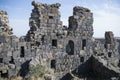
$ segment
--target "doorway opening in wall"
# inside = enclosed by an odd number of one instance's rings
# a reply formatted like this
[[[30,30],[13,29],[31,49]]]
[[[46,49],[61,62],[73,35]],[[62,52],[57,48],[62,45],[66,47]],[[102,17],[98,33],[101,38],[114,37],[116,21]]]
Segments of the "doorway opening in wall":
[[[24,57],[25,53],[25,51],[24,46],[21,46],[21,48],[20,57]]]
[[[84,62],[84,57],[80,57],[80,62],[84,63],[82,62]]]
[[[52,46],[57,47],[57,39],[53,39],[52,42]]]
[[[11,57],[11,61],[10,59],[9,63],[14,64],[14,60],[12,55]]]
[[[74,55],[74,42],[71,40],[69,40],[68,44],[66,46],[66,51],[68,54],[69,55]]]
[[[0,58],[0,63],[3,63],[3,58]]]
[[[112,52],[108,52],[108,57],[111,57],[112,56]]]
[[[51,60],[51,68],[55,69],[56,67],[56,61],[55,60]]]
[[[86,48],[86,39],[83,39],[82,42],[82,49],[83,51],[85,46]]]

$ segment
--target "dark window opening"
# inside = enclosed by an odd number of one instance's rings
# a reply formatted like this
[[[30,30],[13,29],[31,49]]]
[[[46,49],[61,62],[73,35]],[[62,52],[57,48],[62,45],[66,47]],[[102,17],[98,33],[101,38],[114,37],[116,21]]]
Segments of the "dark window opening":
[[[57,47],[57,40],[55,39],[53,40],[52,41],[52,46]]]
[[[56,61],[55,60],[51,60],[51,68],[55,69],[56,67]]]
[[[0,58],[0,63],[3,63],[3,58]]]
[[[32,42],[30,45],[31,47],[35,45],[33,44]]]
[[[82,49],[83,51],[85,46],[86,48],[86,40],[84,38],[82,41]]]
[[[99,53],[101,54],[97,54],[97,56],[104,56],[104,53]]]
[[[24,46],[21,46],[21,50],[20,57],[24,57],[25,53]]]
[[[49,19],[53,19],[53,16],[49,16]]]
[[[39,46],[40,44],[40,42],[36,41],[36,45]]]
[[[107,49],[107,45],[105,43],[104,47]]]
[[[14,64],[14,60],[12,55],[11,57],[11,61],[9,61],[9,63]]]
[[[118,65],[120,68],[120,59]]]
[[[84,57],[80,57],[80,62],[84,62]]]
[[[69,55],[74,55],[74,42],[71,40],[70,39],[66,47],[66,51],[68,54]]]
[[[2,73],[2,71],[0,71],[0,77],[5,78],[9,77],[8,76],[8,70],[6,73]]]
[[[64,75],[60,80],[75,80],[73,76],[73,75],[70,74],[72,73],[68,73]]]
[[[112,53],[110,52],[108,52],[108,57],[111,57],[112,55]]]
[[[41,39],[42,43],[43,45],[45,41],[44,42],[45,38],[45,35],[43,35]]]

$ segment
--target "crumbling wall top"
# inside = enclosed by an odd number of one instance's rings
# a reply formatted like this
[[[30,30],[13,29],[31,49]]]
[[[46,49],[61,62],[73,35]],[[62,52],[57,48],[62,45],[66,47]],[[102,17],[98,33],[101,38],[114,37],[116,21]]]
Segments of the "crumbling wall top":
[[[33,1],[32,4],[34,7],[42,7],[40,6],[49,7],[53,7],[58,8],[62,5],[58,3],[49,5],[48,4],[44,4],[37,2]]]
[[[3,14],[8,15],[6,11],[0,10],[0,15]]]
[[[11,35],[12,33],[12,28],[10,28],[9,23],[8,15],[6,11],[0,10],[0,35],[4,34],[8,34]]]
[[[78,6],[75,6],[73,9],[73,11],[77,12],[80,11],[89,12],[91,11],[87,8],[82,7]]]
[[[73,9],[73,14],[76,15],[76,13],[81,13],[86,12],[91,13],[91,11],[87,8],[82,7],[78,6],[75,6]]]

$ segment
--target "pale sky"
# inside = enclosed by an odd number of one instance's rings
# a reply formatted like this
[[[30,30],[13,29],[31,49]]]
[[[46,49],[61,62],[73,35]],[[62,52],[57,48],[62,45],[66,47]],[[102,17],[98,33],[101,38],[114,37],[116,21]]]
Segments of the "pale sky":
[[[105,30],[106,31],[113,31],[113,32],[116,37],[120,37],[120,0],[34,0],[37,1],[38,2],[50,4],[55,3],[60,3],[61,5],[60,9],[61,15],[61,20],[63,21],[63,25],[68,25],[68,17],[72,15],[73,11],[73,7],[76,6],[80,6],[88,8],[93,12],[94,18],[93,29],[94,27],[94,37],[104,37]],[[31,4],[31,3],[33,0],[0,0],[0,9],[3,10],[7,11],[9,15],[10,26],[13,28],[13,31],[15,35],[20,36],[26,35],[26,34],[29,29],[29,21],[30,15],[32,11],[33,7]]]

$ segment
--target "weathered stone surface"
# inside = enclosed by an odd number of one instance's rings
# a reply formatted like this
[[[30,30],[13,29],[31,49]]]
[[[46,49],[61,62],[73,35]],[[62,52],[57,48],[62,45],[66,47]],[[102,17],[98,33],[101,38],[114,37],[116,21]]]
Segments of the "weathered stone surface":
[[[111,74],[114,73],[120,74],[120,70],[118,66],[120,63],[118,49],[119,44],[118,43],[114,37],[112,32],[106,32],[105,35],[105,39],[97,39],[93,38],[93,14],[89,9],[77,6],[73,8],[73,15],[69,17],[69,23],[68,27],[66,26],[62,26],[62,21],[60,20],[61,14],[60,16],[59,7],[62,6],[58,3],[49,5],[33,1],[32,4],[35,7],[32,11],[31,16],[29,19],[29,23],[30,29],[26,35],[27,36],[22,36],[19,38],[14,35],[12,35],[12,30],[9,26],[9,22],[7,12],[0,10],[0,73],[3,78],[3,74],[8,77],[14,76],[15,75],[19,75],[26,79],[30,77],[29,66],[34,66],[34,67],[38,65],[44,66],[46,69],[46,73],[39,79],[46,79],[59,80],[65,75],[69,72],[74,78],[78,75],[72,74],[71,73],[75,70],[77,74],[79,72],[77,68],[81,67],[81,69],[80,73],[86,74],[83,76],[86,77],[91,76],[92,71],[93,72],[98,74],[102,74],[100,70],[104,70],[105,68],[106,74],[107,72],[106,76],[111,76]],[[91,60],[91,56],[95,56],[95,63]],[[97,69],[99,65],[102,65],[103,66],[98,69]],[[92,77],[96,77],[93,74]],[[112,73],[111,72],[110,70],[112,70]],[[37,76],[36,74],[36,70],[35,75]],[[92,69],[95,68],[94,70]],[[95,70],[96,72],[93,71]],[[9,74],[7,75],[4,74]],[[102,76],[97,76],[100,77]]]
[[[114,37],[112,32],[110,31],[108,32],[106,32],[105,35],[105,43],[108,44],[112,44]]]

